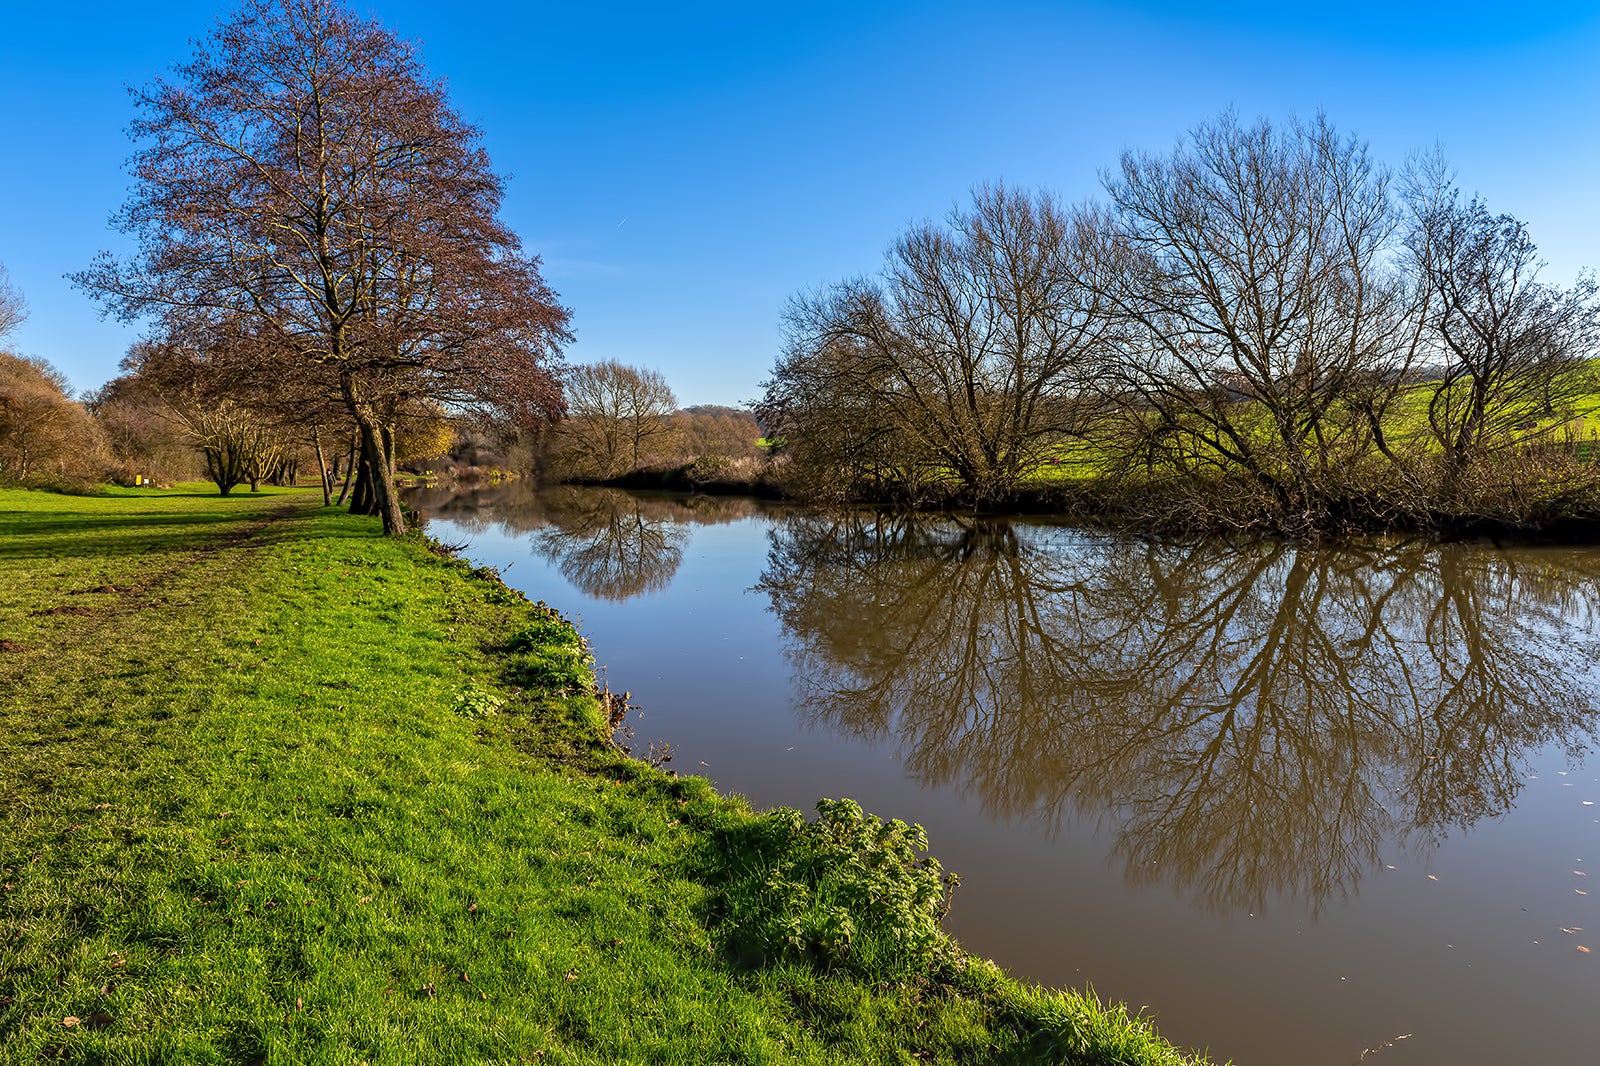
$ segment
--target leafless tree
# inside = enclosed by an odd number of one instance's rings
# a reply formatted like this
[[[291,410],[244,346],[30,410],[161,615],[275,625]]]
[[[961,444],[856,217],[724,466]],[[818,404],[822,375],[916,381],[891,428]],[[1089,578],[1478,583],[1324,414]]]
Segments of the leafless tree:
[[[152,412],[166,420],[180,438],[203,455],[206,476],[227,496],[236,485],[248,482],[254,492],[263,480],[274,479],[296,451],[296,418],[308,409],[308,405],[273,393],[258,383],[251,388],[250,368],[259,364],[251,337],[227,336],[213,338],[203,347],[174,343],[139,342],[122,363]]]
[[[27,317],[26,301],[21,292],[10,281],[9,273],[4,265],[0,263],[0,338],[4,338],[13,332]]]
[[[1214,481],[1240,474],[1281,522],[1293,526],[1314,517],[1347,476],[1383,449],[1382,423],[1416,346],[1408,291],[1388,252],[1396,222],[1385,171],[1370,160],[1365,144],[1341,136],[1323,117],[1278,127],[1264,121],[1246,127],[1229,113],[1194,130],[1169,157],[1125,152],[1119,170],[1105,179],[1110,209],[1085,223],[1101,236],[1088,274],[1120,322],[1124,350],[1116,383],[1130,438],[1151,464]]]
[[[894,243],[880,277],[845,282],[822,293],[793,300],[786,315],[786,349],[759,409],[763,421],[775,427],[801,460],[843,462],[858,470],[890,463],[903,479],[952,475],[964,492],[980,500],[996,500],[1011,491],[1058,442],[1084,434],[1097,409],[1088,399],[1107,325],[1106,295],[1082,286],[1076,262],[1076,232],[1067,213],[1051,196],[994,186],[976,189],[969,209],[952,211],[945,224],[918,225]]]
[[[1509,215],[1493,215],[1479,197],[1463,200],[1438,155],[1419,160],[1408,173],[1406,197],[1411,219],[1406,241],[1410,267],[1425,294],[1426,356],[1433,373],[1425,384],[1428,428],[1444,454],[1444,493],[1453,494],[1465,469],[1492,451],[1526,443],[1550,432],[1552,417],[1575,415],[1574,403],[1594,392],[1595,379],[1588,365],[1600,340],[1600,316],[1595,279],[1587,274],[1567,289],[1539,281],[1542,264],[1524,223]]]
[[[571,367],[564,382],[568,416],[559,429],[555,447],[580,473],[609,477],[640,467],[654,448],[673,431],[669,420],[677,401],[664,377],[654,369],[629,367],[613,360]]]
[[[451,109],[442,84],[429,79],[413,46],[334,0],[245,0],[173,75],[136,92],[134,192],[116,221],[138,241],[138,254],[120,261],[106,253],[75,279],[121,317],[159,319],[165,336],[227,327],[274,341],[285,379],[318,367],[330,374],[358,431],[375,507],[388,534],[404,531],[404,520],[393,484],[391,411],[421,397],[530,424],[560,413],[562,400],[554,374],[568,318],[516,237],[498,217],[504,183],[491,169],[478,132]]]

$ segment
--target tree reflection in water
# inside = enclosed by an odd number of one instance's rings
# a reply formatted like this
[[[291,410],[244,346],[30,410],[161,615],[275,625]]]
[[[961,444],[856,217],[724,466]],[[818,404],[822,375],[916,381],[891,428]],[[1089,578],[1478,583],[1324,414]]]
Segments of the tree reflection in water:
[[[776,524],[761,585],[786,632],[803,714],[847,733],[897,739],[908,771],[928,782],[970,788],[993,815],[1040,818],[1052,828],[1073,811],[1105,820],[1132,882],[1171,881],[1211,907],[1259,909],[1275,896],[1298,897],[1314,909],[1353,889],[1387,846],[1432,844],[1451,830],[1509,809],[1525,775],[1527,754],[1554,741],[1576,756],[1594,736],[1594,701],[1585,672],[1597,652],[1598,567],[1591,556],[1391,543],[1327,549],[1272,542],[1165,544],[1093,537],[1061,529],[908,517],[812,517]]]
[[[683,525],[667,516],[651,516],[641,499],[619,490],[555,490],[542,494],[549,523],[533,540],[534,550],[552,561],[570,582],[587,595],[604,600],[621,601],[668,586],[681,563],[689,532]]]
[[[615,489],[560,486],[542,489],[533,483],[519,481],[471,490],[419,490],[408,495],[407,503],[429,516],[446,519],[473,533],[496,527],[515,533],[530,532],[533,551],[553,562],[566,579],[585,594],[601,600],[620,601],[667,587],[681,564],[690,524],[715,524],[747,517],[759,508],[754,500],[726,497],[641,496]]]

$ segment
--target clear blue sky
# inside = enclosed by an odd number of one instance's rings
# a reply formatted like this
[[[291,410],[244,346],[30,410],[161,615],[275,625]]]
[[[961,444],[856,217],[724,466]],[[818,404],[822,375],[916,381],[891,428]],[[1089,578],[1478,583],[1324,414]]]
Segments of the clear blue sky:
[[[1050,188],[1074,201],[1095,194],[1098,174],[1126,147],[1166,149],[1183,130],[1231,105],[1247,118],[1324,111],[1392,163],[1439,141],[1468,188],[1527,221],[1557,281],[1600,261],[1600,2],[1368,2],[895,3],[569,4],[358,0],[394,30],[421,41],[428,68],[448,80],[457,107],[483,128],[496,168],[512,176],[506,214],[575,315],[574,362],[611,358],[662,369],[684,403],[737,403],[754,397],[775,356],[781,304],[793,292],[877,268],[886,244],[910,221],[942,214],[985,179]],[[173,0],[158,4],[9,4],[0,23],[0,98],[6,101],[5,149],[0,152],[0,255],[33,313],[13,345],[57,364],[81,390],[111,378],[135,330],[99,319],[95,305],[61,278],[104,248],[122,247],[105,220],[124,198],[129,84],[142,84],[183,56],[226,7]]]

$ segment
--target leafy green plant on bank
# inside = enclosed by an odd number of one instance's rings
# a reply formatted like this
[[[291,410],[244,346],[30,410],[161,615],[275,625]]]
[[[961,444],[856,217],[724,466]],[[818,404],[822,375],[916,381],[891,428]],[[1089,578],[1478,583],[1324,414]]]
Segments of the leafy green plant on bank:
[[[927,854],[928,842],[923,827],[867,815],[852,799],[823,799],[817,804],[818,820],[809,823],[797,809],[781,808],[768,813],[752,826],[750,843],[760,859],[726,894],[725,939],[734,957],[750,966],[781,958],[808,960],[827,967],[843,967],[871,981],[903,979],[928,969],[951,948],[941,928],[957,878]]]
[[[459,690],[453,699],[453,710],[457,715],[467,718],[484,718],[499,712],[503,708],[505,701],[494,693],[475,685],[468,685]]]

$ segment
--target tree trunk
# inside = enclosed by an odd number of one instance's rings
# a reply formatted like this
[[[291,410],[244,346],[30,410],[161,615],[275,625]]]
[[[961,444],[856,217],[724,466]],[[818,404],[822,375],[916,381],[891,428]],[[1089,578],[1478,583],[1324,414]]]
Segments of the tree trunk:
[[[345,371],[340,378],[342,395],[357,424],[364,463],[364,469],[374,512],[382,518],[384,536],[398,536],[407,530],[395,485],[392,461],[392,435],[386,433],[386,428],[378,419],[369,402],[359,395],[353,374]]]
[[[355,476],[354,488],[351,498],[350,513],[360,515],[375,515],[373,507],[373,494],[371,488],[371,477],[367,461],[364,455],[354,462]]]
[[[313,440],[319,475],[319,481],[324,499],[324,507],[331,506],[332,477],[328,468],[320,441],[320,434],[318,429],[314,427],[313,432]]]
[[[357,465],[357,442],[352,438],[349,448],[342,488],[336,504],[342,506],[350,493]]]
[[[363,438],[363,449],[367,456],[368,481],[372,507],[382,520],[384,535],[391,536],[403,534],[407,529],[394,480],[391,453],[386,444],[384,428],[371,418],[370,412],[363,410],[357,417]]]

